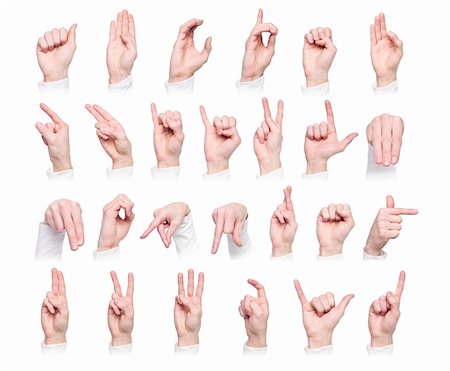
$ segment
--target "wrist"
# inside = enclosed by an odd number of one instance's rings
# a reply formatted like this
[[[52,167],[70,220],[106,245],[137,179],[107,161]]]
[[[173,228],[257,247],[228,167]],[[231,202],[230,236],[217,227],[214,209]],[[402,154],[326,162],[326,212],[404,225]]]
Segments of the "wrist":
[[[51,158],[51,161],[53,165],[53,170],[54,172],[58,172],[72,169],[72,166],[70,156],[67,157],[62,159],[56,158]]]
[[[109,79],[109,83],[112,84],[118,83],[124,80],[130,76],[130,72],[120,72],[118,73],[111,73],[109,74],[110,78]]]
[[[271,172],[280,168],[281,166],[281,161],[279,155],[278,157],[261,161],[259,161],[260,175],[263,175]]]
[[[125,157],[121,157],[120,159],[114,160],[112,162],[112,169],[117,169],[126,167],[133,166],[133,159],[131,155],[130,153],[130,155]]]
[[[104,240],[100,238],[99,239],[97,245],[97,251],[103,251],[110,250],[116,247],[118,247],[120,241]]]
[[[179,158],[175,158],[171,159],[167,158],[169,159],[161,160],[157,160],[157,168],[164,168],[171,167],[180,166]]]
[[[111,341],[111,345],[114,346],[121,346],[126,345],[132,343],[132,338],[131,333],[127,334],[124,334],[116,337],[112,337]]]
[[[169,75],[168,83],[174,83],[184,81],[190,78],[195,74],[193,73],[174,73],[170,72]]]
[[[364,252],[368,255],[374,256],[378,256],[381,255],[382,247],[377,246],[379,247],[373,245],[368,242],[367,242],[365,247],[364,248]]]
[[[308,174],[312,174],[322,172],[327,171],[327,160],[321,159],[320,160],[308,161],[307,162],[307,169],[306,173]]]
[[[65,333],[63,334],[57,334],[53,336],[49,337],[45,337],[44,342],[44,344],[48,345],[57,344],[66,343],[66,338]]]
[[[292,253],[292,247],[291,245],[287,246],[277,246],[273,245],[272,248],[272,256],[275,257],[281,257],[289,254]]]
[[[227,170],[229,167],[228,161],[215,161],[213,162],[207,162],[207,174],[212,174]]]
[[[321,73],[312,75],[305,75],[307,88],[308,87],[313,87],[328,82],[328,72],[323,72],[325,73]]]
[[[265,334],[261,334],[263,335],[255,336],[249,336],[246,344],[248,347],[257,348],[263,348],[267,347],[266,336]]]
[[[342,252],[343,244],[336,244],[334,245],[330,245],[322,246],[322,244],[319,248],[319,255],[322,256],[331,256],[343,253]]]
[[[371,344],[370,342],[371,347],[382,347],[387,346],[393,344],[393,336],[391,335],[387,335],[389,336],[381,337],[371,338]]]
[[[180,346],[188,346],[195,345],[199,344],[199,337],[198,333],[194,334],[191,334],[183,336],[179,336],[177,345]]]
[[[318,348],[330,345],[332,344],[332,333],[326,333],[322,334],[313,336],[308,336],[308,348],[311,349]]]
[[[44,82],[53,82],[61,80],[68,78],[68,69],[64,69],[60,71],[56,71],[49,73],[44,73],[43,76]]]
[[[262,75],[263,77],[263,73],[245,73],[244,70],[241,74],[240,82],[248,82],[253,81],[259,79]]]
[[[396,77],[396,73],[391,74],[386,76],[377,76],[376,79],[377,87],[382,87],[388,85],[397,79]]]

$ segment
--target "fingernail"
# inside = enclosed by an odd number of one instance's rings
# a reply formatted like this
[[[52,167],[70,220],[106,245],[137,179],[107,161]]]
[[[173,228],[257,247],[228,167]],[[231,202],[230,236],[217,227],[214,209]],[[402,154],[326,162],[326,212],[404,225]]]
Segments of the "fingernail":
[[[389,160],[385,160],[384,163],[385,166],[388,166],[389,164]]]
[[[395,163],[396,163],[398,159],[396,159],[398,158],[394,156],[393,158],[392,156],[392,162]]]

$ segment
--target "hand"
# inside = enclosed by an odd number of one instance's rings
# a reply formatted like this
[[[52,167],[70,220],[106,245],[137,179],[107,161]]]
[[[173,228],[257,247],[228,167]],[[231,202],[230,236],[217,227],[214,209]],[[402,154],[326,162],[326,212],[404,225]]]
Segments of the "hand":
[[[66,295],[66,291],[63,273],[53,268],[52,271],[52,291],[47,293],[42,305],[41,312],[41,323],[45,338],[44,339],[44,344],[60,344],[66,342],[66,333],[68,328],[69,314],[68,305]]]
[[[349,294],[343,297],[340,303],[336,307],[334,295],[331,292],[315,297],[309,302],[306,297],[298,280],[294,280],[294,285],[301,303],[302,307],[303,324],[307,333],[308,341],[308,349],[318,348],[332,344],[332,336],[334,329],[344,314],[346,308],[355,295]]]
[[[241,82],[252,81],[261,77],[266,69],[269,65],[275,53],[275,48],[276,36],[278,32],[278,28],[271,23],[263,23],[263,10],[259,8],[256,24],[252,30],[245,44],[245,51],[242,65]],[[264,45],[262,35],[267,32],[270,34],[268,39],[267,46]]]
[[[348,235],[355,224],[352,215],[350,207],[348,204],[330,204],[329,206],[322,209],[317,218],[317,222],[316,231],[320,247],[319,254],[321,256],[331,256],[343,253],[342,252],[343,244]]]
[[[178,227],[182,224],[184,217],[190,213],[190,210],[187,204],[180,202],[176,202],[167,205],[161,208],[154,211],[154,219],[149,226],[140,237],[142,239],[146,238],[152,231],[156,228],[166,248],[168,248],[171,244],[173,235]]]
[[[303,57],[303,64],[307,87],[317,86],[328,81],[328,72],[330,68],[337,51],[337,49],[332,40],[332,33],[330,28],[323,28],[319,27],[316,29],[312,29],[304,36]]]
[[[112,84],[120,82],[129,76],[133,67],[134,62],[137,57],[136,40],[134,20],[133,16],[126,11],[128,10],[124,10],[118,13],[116,22],[111,21],[110,28],[109,40],[107,48],[107,66],[110,78],[108,83]]]
[[[38,121],[35,126],[41,135],[44,143],[48,148],[50,159],[53,165],[53,171],[56,172],[72,169],[72,166],[70,154],[69,133],[69,126],[54,112],[47,106],[41,102],[40,107],[50,118],[52,122],[44,124]]]
[[[55,29],[45,32],[44,36],[39,38],[36,49],[37,57],[39,66],[43,74],[44,82],[51,82],[61,80],[68,77],[68,70],[76,49],[76,44],[75,40],[76,36],[76,29],[77,25],[73,23],[68,32],[65,28]]]
[[[272,256],[276,257],[286,255],[292,253],[292,246],[298,225],[296,221],[293,205],[291,197],[292,188],[289,185],[284,191],[284,200],[282,205],[278,205],[277,210],[272,214],[270,229],[270,236],[272,243]]]
[[[419,210],[404,208],[395,208],[394,198],[389,195],[386,198],[386,208],[381,208],[378,213],[371,228],[364,250],[366,254],[374,256],[379,256],[383,248],[389,240],[397,238],[400,234],[402,219],[401,215],[416,215]]]
[[[386,26],[385,15],[382,13],[375,17],[375,24],[370,26],[371,50],[371,58],[373,67],[376,74],[377,87],[385,86],[391,83],[397,79],[396,75],[399,64],[403,55],[403,43],[397,36],[395,33],[386,31]]]
[[[402,118],[397,116],[392,116],[388,114],[384,114],[374,118],[367,127],[366,131],[368,143],[373,147],[375,160],[376,164],[382,164],[385,166],[395,165],[399,160],[402,141],[402,137],[404,130],[404,124]]]
[[[260,283],[253,279],[249,279],[248,283],[257,289],[257,298],[247,295],[242,299],[238,308],[240,315],[244,318],[246,331],[248,338],[246,345],[250,347],[259,348],[267,347],[266,335],[267,331],[267,323],[269,315],[269,306],[264,287]]]
[[[108,308],[108,326],[112,337],[111,344],[113,346],[120,346],[132,343],[132,333],[134,322],[134,308],[133,304],[134,282],[134,277],[132,273],[128,273],[128,283],[126,296],[122,295],[121,287],[115,272],[111,271],[111,276],[114,287],[114,292],[111,297]]]
[[[338,153],[343,152],[346,148],[358,135],[358,133],[352,133],[348,135],[342,141],[338,141],[337,135],[331,103],[326,99],[325,105],[327,116],[327,122],[321,122],[321,123],[308,126],[305,138],[304,150],[307,162],[307,174],[311,174],[319,172],[327,171],[327,162],[329,158]]]
[[[152,117],[154,125],[153,138],[154,147],[157,160],[157,167],[160,168],[179,166],[179,159],[184,141],[184,137],[182,124],[181,115],[178,111],[167,111],[158,115],[157,112],[156,106],[153,102],[151,108]]]
[[[395,293],[389,291],[378,299],[374,300],[369,310],[368,323],[371,340],[371,347],[381,347],[393,344],[393,334],[395,331],[400,315],[400,300],[404,288],[405,276],[405,272],[401,271]]]
[[[76,202],[65,199],[61,199],[55,201],[50,204],[45,212],[44,223],[50,226],[54,230],[58,232],[66,231],[71,249],[75,251],[78,247],[83,245],[84,241],[84,227],[81,215],[82,211],[79,204]]]
[[[239,203],[231,203],[215,209],[212,215],[212,219],[216,225],[214,235],[214,239],[211,253],[215,254],[218,250],[221,238],[223,233],[232,235],[232,238],[235,245],[242,247],[242,244],[240,234],[248,216],[247,209],[245,206]]]
[[[211,125],[203,106],[200,106],[200,111],[205,128],[205,134],[204,149],[207,166],[207,173],[211,174],[223,171],[229,168],[229,159],[241,142],[241,139],[236,129],[236,119],[231,116],[214,117],[213,125]]]
[[[198,276],[197,288],[194,296],[194,271],[191,269],[188,270],[188,275],[187,296],[184,287],[183,273],[178,273],[178,294],[175,299],[174,314],[174,320],[178,338],[177,346],[187,346],[199,344],[199,332],[201,327],[202,309],[202,296],[204,284],[204,275],[201,271]]]
[[[193,76],[195,72],[203,66],[208,60],[212,47],[212,38],[208,37],[205,42],[203,50],[200,52],[197,51],[194,44],[194,32],[197,27],[203,24],[203,20],[199,19],[191,19],[180,27],[178,36],[173,49],[170,62],[169,78],[168,83],[182,81],[188,79]]]
[[[97,135],[101,145],[112,161],[112,168],[115,169],[131,166],[133,166],[132,147],[121,124],[115,119],[105,110],[101,107],[95,104],[92,106],[87,104],[85,107],[94,117],[97,121],[95,125]]]
[[[283,106],[283,101],[279,100],[278,103],[277,114],[274,121],[272,118],[267,98],[263,98],[262,100],[264,112],[264,120],[255,132],[254,139],[254,150],[258,160],[261,175],[269,173],[281,167],[281,163],[280,156],[283,137],[282,132]]]
[[[133,212],[134,203],[125,195],[121,194],[103,207],[103,215],[102,224],[98,241],[98,251],[108,250],[118,246],[119,244],[127,235],[135,215]],[[122,208],[125,212],[124,219],[119,214]]]

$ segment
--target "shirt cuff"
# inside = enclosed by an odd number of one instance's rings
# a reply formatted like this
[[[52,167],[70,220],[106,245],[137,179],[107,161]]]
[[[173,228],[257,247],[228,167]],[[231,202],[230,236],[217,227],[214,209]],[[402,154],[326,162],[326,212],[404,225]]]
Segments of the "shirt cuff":
[[[275,256],[271,255],[271,260],[281,261],[282,260],[293,260],[293,254],[292,252],[282,256]]]
[[[151,169],[152,177],[153,180],[176,180],[179,176],[180,170],[180,166],[174,166],[172,167],[168,167],[162,168],[154,167]]]
[[[382,180],[391,179],[396,179],[397,177],[396,169],[396,165],[391,165],[386,167],[381,164],[376,164],[373,153],[373,148],[369,143],[368,150],[368,159],[366,175],[366,179],[384,179]]]
[[[327,180],[328,178],[328,171],[324,171],[322,172],[321,172],[310,174],[303,173],[303,179],[314,180]]]
[[[117,346],[113,346],[110,342],[109,345],[109,354],[112,355],[130,355],[132,351],[132,343],[130,343],[125,345]]]
[[[267,352],[267,347],[257,348],[247,346],[247,344],[246,342],[243,346],[243,354],[246,355],[252,355],[261,356],[266,354]]]
[[[67,344],[66,342],[57,344],[46,344],[43,342],[41,342],[41,348],[42,354],[49,355],[60,355],[64,354],[66,350]]]
[[[232,235],[228,234],[227,237],[228,246],[230,257],[233,260],[245,258],[250,255],[253,247],[248,233],[248,220],[246,220],[241,231],[240,236],[242,246],[240,247],[234,244],[232,237]]]
[[[199,352],[199,344],[192,345],[188,346],[178,346],[178,343],[175,343],[174,347],[174,351],[176,355],[197,355]]]
[[[389,356],[393,355],[394,345],[392,344],[386,346],[380,347],[372,347],[369,343],[366,348],[367,350],[368,355],[376,355]]]
[[[371,261],[382,260],[386,260],[387,254],[387,253],[381,250],[380,253],[380,255],[376,256],[367,254],[363,249],[363,260]]]
[[[120,94],[127,93],[132,91],[133,84],[132,83],[132,76],[131,74],[126,78],[116,83],[108,83],[108,88],[110,93],[116,94]]]
[[[106,250],[102,250],[100,251],[96,250],[93,252],[94,260],[98,262],[102,262],[106,261],[117,260],[120,258],[120,248],[119,246]]]
[[[255,80],[243,82],[242,83],[239,79],[236,83],[236,86],[239,93],[252,93],[250,94],[262,93],[264,85],[265,79],[263,74],[262,76]]]
[[[267,180],[278,179],[283,179],[284,175],[284,172],[282,167],[279,168],[268,173],[262,175],[258,174],[256,176],[257,179]]]
[[[203,178],[204,180],[213,181],[228,181],[230,178],[230,170],[228,169],[225,170],[217,173],[211,174],[206,174],[208,173],[203,174]]]
[[[46,82],[42,81],[38,82],[38,87],[40,92],[43,93],[67,93],[69,89],[69,78],[66,78],[61,80],[50,82]]]
[[[131,177],[133,173],[133,166],[129,166],[120,168],[115,169],[109,168],[106,169],[107,177],[110,180],[114,180],[127,179]]]
[[[333,346],[331,345],[321,347],[317,348],[310,349],[312,348],[306,347],[304,348],[305,352],[305,354],[310,355],[331,355],[333,350]]]
[[[301,89],[304,96],[316,96],[327,95],[329,92],[330,84],[328,80],[327,82],[323,83],[322,84],[310,87],[307,87],[306,84],[302,85]]]
[[[396,80],[387,85],[382,87],[377,87],[376,82],[373,85],[373,89],[376,95],[388,95],[397,93],[398,89],[398,80]]]
[[[333,261],[342,260],[343,258],[343,254],[341,253],[339,254],[337,254],[329,256],[325,256],[317,255],[317,260],[326,261]]]
[[[165,82],[165,87],[168,95],[169,94],[178,94],[183,95],[188,94],[192,94],[193,90],[194,83],[195,81],[194,76],[182,81],[170,83],[169,82]]]
[[[196,254],[200,247],[199,241],[196,236],[193,221],[192,212],[184,217],[182,223],[178,227],[173,235],[174,242],[175,242],[178,255],[181,258],[190,258]]]
[[[72,180],[74,177],[74,173],[73,169],[70,169],[57,172],[54,172],[52,168],[49,168],[47,171],[47,175],[48,179],[53,180]]]
[[[60,260],[62,255],[62,248],[65,236],[65,231],[61,231],[61,232],[53,230],[48,224],[40,222],[39,226],[38,237],[36,246],[35,255],[35,260]]]

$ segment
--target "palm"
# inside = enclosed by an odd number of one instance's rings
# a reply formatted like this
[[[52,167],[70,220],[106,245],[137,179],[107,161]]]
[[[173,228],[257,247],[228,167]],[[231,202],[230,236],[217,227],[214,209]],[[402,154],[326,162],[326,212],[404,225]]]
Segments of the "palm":
[[[193,31],[191,31],[189,36],[188,36],[183,40],[178,40],[175,46],[171,59],[171,66],[182,66],[183,71],[177,71],[177,74],[187,74],[191,71],[195,71],[199,69],[205,62],[204,57],[201,53],[197,51],[194,44],[193,35]]]
[[[338,151],[339,142],[337,138],[336,132],[329,127],[328,136],[326,139],[316,140],[312,140],[306,137],[305,142],[305,152],[307,160],[319,158],[327,159],[337,153]]]
[[[75,49],[72,45],[68,44],[63,45],[52,50],[45,53],[38,46],[37,53],[38,63],[40,67],[44,74],[48,74],[55,70],[59,69],[62,66],[68,66],[72,59]]]
[[[369,315],[369,330],[372,337],[382,337],[387,334],[392,334],[395,330],[398,319],[392,312],[393,311],[388,311],[384,316],[380,314],[375,313],[371,308]]]
[[[266,141],[262,145],[256,135],[254,141],[254,147],[257,158],[261,161],[268,159],[270,155],[276,152],[280,152],[282,141],[281,131],[271,131],[268,136]]]
[[[253,314],[245,319],[244,318],[246,331],[249,336],[256,336],[266,329],[265,321],[262,321]],[[269,309],[267,299],[262,297],[259,297],[254,300],[260,307],[263,313],[268,313]]]
[[[399,64],[403,54],[402,50],[393,43],[389,38],[386,38],[378,41],[376,45],[372,47],[371,52],[372,61],[375,71],[378,76],[384,76],[397,69],[398,64]]]
[[[210,133],[205,134],[205,153],[207,161],[212,160],[219,154],[220,154],[221,159],[228,159],[232,154],[236,148],[236,145],[230,137],[219,135],[215,131]]]
[[[112,133],[108,135],[108,139],[104,139],[99,136],[99,140],[106,153],[110,156],[113,161],[118,160],[121,156],[125,156],[129,153],[131,149],[131,145],[128,139],[122,126],[115,120],[107,123],[111,131],[109,132]]]
[[[324,222],[319,219],[317,226],[317,234],[320,246],[329,246],[334,245],[341,242],[345,240],[345,238],[348,234],[348,226],[343,221],[337,222]]]
[[[42,325],[44,332],[45,336],[49,338],[54,337],[59,334],[65,334],[67,330],[68,326],[68,311],[61,309],[52,314],[44,304],[41,310],[41,317]],[[58,296],[54,298],[54,303],[59,307],[63,307],[68,304],[63,296]]]
[[[317,68],[327,70],[329,69],[334,58],[334,53],[324,47],[319,46],[315,44],[310,44],[305,42],[303,50],[303,54],[304,68],[306,75],[313,74]]]
[[[316,311],[309,305],[307,307],[303,306],[302,308],[303,312],[303,322],[307,333],[311,333],[315,331],[320,332],[333,330],[336,326],[340,319],[339,315],[336,308],[332,308],[329,312],[326,313],[321,317],[318,316]]]
[[[131,70],[137,55],[136,42],[134,37],[130,37],[124,40],[123,36],[117,36],[108,43],[107,52],[107,62],[108,70],[113,71],[127,70]]]
[[[176,302],[174,310],[174,316],[176,329],[179,336],[184,336],[191,333],[197,332],[201,325],[202,308],[201,307],[201,299],[197,297],[185,297],[186,301],[189,301],[189,305],[180,304]]]
[[[178,156],[181,154],[181,150],[183,142],[177,139],[173,131],[169,128],[163,127],[159,129],[159,132],[155,133],[155,145],[157,153],[157,158],[164,158],[172,156]]]
[[[115,313],[111,307],[108,308],[108,324],[112,337],[119,337],[123,335],[131,332],[133,328],[133,318],[134,314],[132,298],[130,297],[123,297],[124,307],[123,311],[121,308],[119,315]]]
[[[244,56],[243,67],[246,70],[252,70],[254,69],[258,71],[266,69],[270,63],[273,55],[272,51],[265,47],[263,43],[262,36],[257,36],[255,40],[247,41],[246,52]]]
[[[287,223],[282,224],[276,217],[273,216],[270,231],[270,236],[271,240],[274,245],[285,245],[290,246],[295,236],[296,231],[296,227],[292,226]]]

